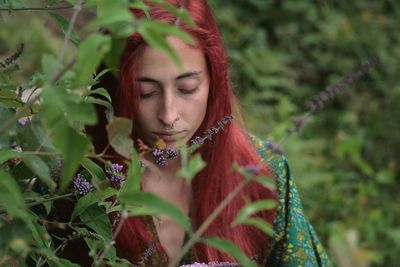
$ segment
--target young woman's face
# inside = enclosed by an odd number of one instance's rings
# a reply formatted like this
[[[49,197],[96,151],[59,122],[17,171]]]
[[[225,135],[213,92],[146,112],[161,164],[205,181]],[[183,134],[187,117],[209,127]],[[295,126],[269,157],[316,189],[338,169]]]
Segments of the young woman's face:
[[[179,39],[170,36],[167,40],[177,53],[182,64],[180,68],[163,52],[155,48],[148,46],[145,48],[139,60],[137,78],[140,86],[140,99],[137,125],[135,127],[139,137],[149,146],[154,146],[157,140],[162,139],[169,146],[175,146],[177,140],[181,140],[186,143],[190,140],[203,121],[206,113],[209,90],[209,75],[206,64],[204,53],[199,49],[191,47]]]

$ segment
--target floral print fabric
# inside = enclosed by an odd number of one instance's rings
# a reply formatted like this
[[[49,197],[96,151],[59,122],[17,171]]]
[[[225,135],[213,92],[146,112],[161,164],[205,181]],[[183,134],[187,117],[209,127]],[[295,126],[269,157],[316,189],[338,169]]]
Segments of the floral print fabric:
[[[272,239],[272,249],[267,259],[265,267],[330,267],[332,266],[313,228],[305,216],[301,201],[288,165],[286,158],[275,153],[267,148],[267,143],[260,140],[255,137],[251,136],[251,139],[259,154],[268,165],[272,172],[276,181],[277,189],[279,197],[279,206],[274,223],[274,235]],[[168,259],[162,254],[153,249],[151,253],[147,252],[144,254],[148,254],[139,266],[167,266]],[[180,262],[186,266],[216,266],[209,263],[208,265],[204,263],[195,263],[197,260],[192,250]],[[148,232],[158,244],[159,242],[152,217],[148,216]],[[217,266],[236,266],[234,262],[224,265]]]
[[[317,266],[324,267],[332,266],[313,228],[305,216],[298,192],[285,157],[278,155],[267,148],[267,143],[256,138],[252,137],[253,142],[260,156],[266,161],[273,172],[275,177],[279,196],[279,206],[274,223],[274,230],[275,234],[272,241],[272,248],[269,256],[267,260],[266,267],[273,267],[277,266],[282,267],[313,267]]]

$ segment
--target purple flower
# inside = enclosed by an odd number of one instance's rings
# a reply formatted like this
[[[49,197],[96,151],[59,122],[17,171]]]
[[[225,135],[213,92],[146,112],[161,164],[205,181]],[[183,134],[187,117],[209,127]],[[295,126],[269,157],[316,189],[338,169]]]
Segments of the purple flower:
[[[21,146],[17,145],[14,147],[14,150],[18,152],[22,152],[23,151]]]
[[[313,113],[324,108],[327,102],[333,99],[336,95],[340,93],[347,87],[355,81],[369,72],[370,69],[375,66],[378,62],[378,58],[374,58],[368,62],[364,64],[358,69],[349,73],[343,78],[334,84],[329,86],[323,91],[317,95],[311,98],[311,100],[306,104],[309,112]]]
[[[24,126],[28,121],[28,118],[27,117],[23,117],[23,118],[18,119],[18,123],[20,126]]]
[[[245,166],[245,170],[249,173],[253,175],[259,175],[260,173],[260,167],[258,165],[254,164],[249,164]]]
[[[211,128],[206,130],[203,134],[203,137],[198,136],[194,137],[191,141],[192,144],[197,145],[202,145],[206,139],[211,140],[212,140],[213,135],[217,134],[219,131],[224,130],[224,125],[230,124],[233,120],[233,116],[231,115],[227,115],[229,116],[225,116],[221,121],[217,122],[217,126]]]
[[[163,151],[161,149],[157,149],[157,148],[152,151],[154,152],[152,152],[155,157],[158,157],[163,155]]]
[[[74,189],[79,195],[83,196],[87,194],[93,190],[93,188],[91,184],[79,173],[78,173],[74,179],[73,181],[73,185]]]
[[[283,148],[279,146],[280,145],[274,143],[270,141],[268,141],[266,147],[274,152],[279,154],[282,155],[284,151],[283,152]]]
[[[111,166],[112,173],[121,173],[123,169],[123,165],[117,164],[118,163],[113,163]]]
[[[182,265],[179,267],[206,267],[210,265],[203,263],[199,263],[195,262],[195,263],[187,265]]]
[[[164,156],[160,156],[156,158],[156,164],[158,164],[160,166],[166,166],[168,165],[167,160]]]
[[[106,173],[110,175],[108,178],[114,184],[120,187],[125,180],[125,176],[122,171],[123,171],[123,165],[118,164],[116,163],[112,163],[111,167],[107,167],[106,169]]]
[[[24,49],[24,44],[22,43],[19,47],[17,51],[12,55],[4,60],[0,61],[0,67],[5,68],[13,63],[19,58],[22,53]]]
[[[294,132],[300,132],[301,130],[304,126],[306,122],[307,117],[305,116],[301,117],[298,117],[294,119],[293,118],[293,122],[294,128],[289,130],[289,131]]]
[[[191,140],[192,144],[196,145],[200,145],[204,143],[204,142],[203,138],[202,138],[198,136],[195,137],[195,138]]]
[[[210,262],[206,264],[207,263],[200,263],[196,262],[191,264],[186,265],[182,265],[179,267],[237,267],[241,266],[240,264],[233,262]]]
[[[172,160],[178,158],[179,154],[179,153],[178,149],[174,148],[168,148],[165,150],[166,158]]]

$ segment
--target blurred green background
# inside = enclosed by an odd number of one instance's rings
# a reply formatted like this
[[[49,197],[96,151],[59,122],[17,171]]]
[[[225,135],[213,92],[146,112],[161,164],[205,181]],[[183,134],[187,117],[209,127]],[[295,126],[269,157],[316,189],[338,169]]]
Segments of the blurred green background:
[[[306,212],[327,248],[338,266],[399,266],[400,236],[399,158],[400,144],[400,2],[361,0],[349,1],[307,0],[238,0],[234,1],[214,0],[212,4],[228,50],[231,64],[231,74],[235,89],[241,99],[246,116],[247,127],[254,133],[266,139],[278,141],[284,136],[286,129],[291,127],[293,117],[305,112],[308,99],[376,55],[381,61],[370,73],[345,90],[337,99],[326,106],[324,110],[315,114],[300,134],[289,139],[284,148],[302,197]]]
[[[293,117],[305,113],[308,99],[373,57],[379,57],[379,64],[367,75],[345,90],[341,95],[312,117],[301,133],[290,138],[284,145],[285,152],[296,180],[307,214],[337,266],[398,266],[400,247],[399,163],[400,139],[400,30],[400,2],[393,0],[357,0],[353,1],[303,0],[210,0],[227,48],[231,65],[230,71],[234,87],[241,101],[245,114],[245,120],[250,131],[263,138],[278,142],[284,135],[286,130],[291,127]],[[3,12],[0,30],[0,58],[4,58],[16,50],[20,43],[24,41],[26,49],[19,61],[21,70],[17,79],[25,80],[40,67],[41,54],[60,50],[62,34],[49,15],[39,12],[17,12],[10,14]],[[84,23],[86,14],[81,14],[80,21]],[[31,1],[33,5],[42,1]]]

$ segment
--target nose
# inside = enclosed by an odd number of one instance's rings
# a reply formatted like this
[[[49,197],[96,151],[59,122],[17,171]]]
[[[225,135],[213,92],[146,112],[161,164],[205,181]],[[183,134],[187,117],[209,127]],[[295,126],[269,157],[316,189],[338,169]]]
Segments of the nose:
[[[159,104],[158,118],[162,125],[165,126],[170,126],[174,124],[178,119],[179,115],[178,114],[178,107],[176,99],[172,94],[168,92],[164,92],[162,96],[160,106]]]

